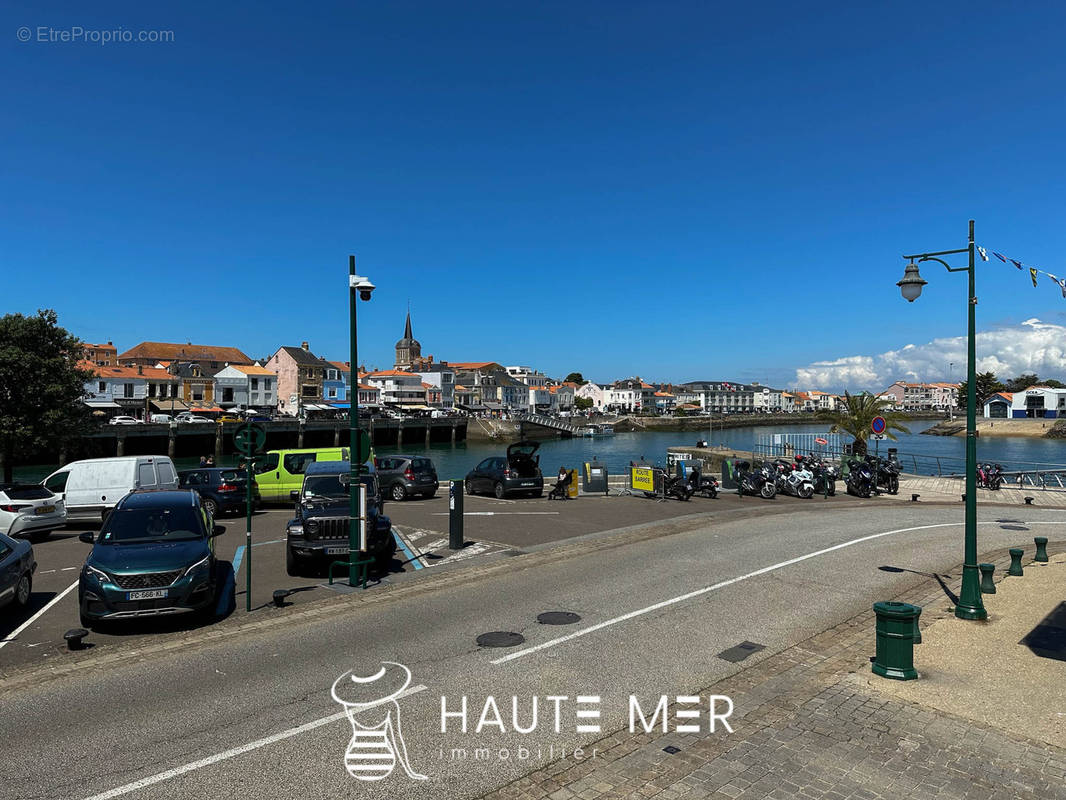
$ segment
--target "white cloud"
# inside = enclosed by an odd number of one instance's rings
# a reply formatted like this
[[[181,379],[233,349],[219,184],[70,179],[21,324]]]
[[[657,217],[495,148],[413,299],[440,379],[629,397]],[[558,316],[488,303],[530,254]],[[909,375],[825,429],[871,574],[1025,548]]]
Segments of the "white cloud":
[[[829,361],[816,362],[796,370],[797,387],[837,391],[846,388],[853,390],[866,389],[880,391],[896,380],[918,381],[961,380],[965,378],[966,360],[966,336],[934,340],[920,345],[908,344],[899,349],[872,356],[848,356]],[[1041,377],[1062,379],[1066,372],[1066,327],[1032,318],[1015,327],[1008,327],[977,333],[977,372],[993,371],[1001,379],[1008,379],[1024,373],[1036,373]],[[949,372],[951,361],[955,365]]]

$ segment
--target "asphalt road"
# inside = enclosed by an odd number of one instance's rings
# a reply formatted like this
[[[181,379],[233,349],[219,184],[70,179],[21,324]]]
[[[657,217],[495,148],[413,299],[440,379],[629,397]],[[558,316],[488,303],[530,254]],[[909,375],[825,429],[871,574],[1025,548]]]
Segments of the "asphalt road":
[[[714,500],[698,497],[686,502],[659,502],[641,497],[588,496],[564,502],[535,499],[501,500],[482,496],[465,497],[465,548],[457,552],[448,549],[448,502],[445,488],[433,499],[385,503],[401,543],[385,582],[390,583],[418,578],[423,573],[461,561],[465,567],[510,549],[526,550],[593,533],[697,513],[730,514],[739,511],[764,513],[792,503],[823,502],[822,497],[807,502],[785,497],[772,501],[724,495]],[[285,570],[285,525],[292,515],[290,509],[274,507],[254,514],[251,559],[246,544],[244,517],[224,516],[219,521],[228,530],[215,541],[220,591],[214,618],[204,623],[182,616],[143,619],[98,628],[89,639],[95,649],[107,649],[119,644],[240,622],[247,616],[246,571],[250,561],[252,569],[252,615],[273,605],[274,590],[295,590],[285,602],[296,605],[316,602],[334,594],[323,577],[293,578]],[[38,565],[29,608],[19,615],[11,609],[0,611],[0,676],[12,668],[65,656],[64,632],[79,627],[76,582],[90,547],[76,538],[87,526],[57,530],[48,541],[33,546]],[[848,498],[839,495],[827,502],[847,504]]]
[[[577,733],[577,725],[598,723],[605,732],[626,725],[631,695],[649,715],[661,696],[686,695],[739,669],[716,655],[746,639],[766,647],[749,658],[764,658],[931,577],[911,572],[885,572],[879,566],[943,572],[961,560],[961,508],[892,504],[872,514],[869,506],[778,505],[773,513],[722,515],[716,519],[689,518],[428,575],[393,587],[284,611],[221,637],[193,631],[172,648],[130,650],[125,658],[87,657],[74,673],[56,678],[44,670],[0,683],[0,718],[5,719],[5,776],[0,797],[20,798],[353,797],[473,797],[534,768],[545,758],[597,740],[599,733]],[[360,781],[346,774],[344,756],[353,732],[329,691],[335,679],[374,675],[384,662],[400,662],[411,670],[410,692],[398,705],[411,766],[428,780],[412,780],[398,767],[381,783]],[[1058,543],[1066,538],[1058,510],[981,508],[981,550],[1031,543],[1035,531]],[[525,644],[506,649],[479,648],[475,637],[491,630],[524,634]],[[538,625],[537,614],[552,610],[574,611],[581,620],[569,626]],[[462,734],[455,716],[441,733],[442,695],[449,711],[458,711],[466,695],[468,731]],[[539,698],[538,726],[528,734],[515,734],[511,698],[517,696],[518,725],[531,726],[533,695]],[[575,697],[599,697],[600,718],[577,717]],[[503,731],[489,708],[480,732],[474,732],[490,694],[498,701]],[[386,719],[381,705],[360,717],[367,724]],[[555,730],[554,702],[559,702],[559,731]]]

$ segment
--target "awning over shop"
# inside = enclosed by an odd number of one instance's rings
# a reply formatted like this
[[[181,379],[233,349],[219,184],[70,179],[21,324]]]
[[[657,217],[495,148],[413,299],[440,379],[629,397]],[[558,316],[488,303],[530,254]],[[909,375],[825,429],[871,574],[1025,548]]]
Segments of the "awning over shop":
[[[430,407],[423,404],[400,404],[400,408],[404,410],[430,410]]]
[[[334,407],[330,405],[318,404],[304,404],[302,408],[306,411],[330,411],[334,410]]]
[[[190,410],[190,405],[181,399],[173,398],[163,398],[150,401],[150,407],[158,413],[169,413],[173,410],[176,413]]]
[[[344,410],[350,410],[350,403],[335,403],[328,406],[333,409]]]
[[[217,407],[194,407],[190,410],[194,413],[223,413],[224,409]]]
[[[490,410],[496,411],[500,411],[505,410],[505,406],[501,404],[497,403],[489,402],[485,402],[484,407]]]
[[[111,401],[95,400],[83,400],[84,404],[93,409],[103,409],[107,408],[112,409],[116,409],[120,408],[119,404]]]

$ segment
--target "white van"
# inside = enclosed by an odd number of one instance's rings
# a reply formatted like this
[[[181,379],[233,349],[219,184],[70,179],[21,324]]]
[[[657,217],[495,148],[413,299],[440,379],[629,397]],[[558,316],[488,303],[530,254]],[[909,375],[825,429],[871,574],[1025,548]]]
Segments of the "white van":
[[[178,489],[178,481],[175,467],[170,458],[165,456],[130,456],[76,461],[62,467],[43,481],[44,486],[64,500],[68,521],[87,520],[100,521],[123,497],[135,489]]]
[[[170,414],[157,413],[151,415],[150,422],[154,424],[169,424],[174,420]]]

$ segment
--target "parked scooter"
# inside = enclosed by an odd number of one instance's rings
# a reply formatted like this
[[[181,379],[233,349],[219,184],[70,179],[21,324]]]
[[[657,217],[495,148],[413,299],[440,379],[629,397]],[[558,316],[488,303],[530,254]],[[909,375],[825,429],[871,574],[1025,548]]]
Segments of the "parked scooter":
[[[663,493],[666,498],[672,497],[677,500],[688,501],[691,497],[693,492],[688,482],[682,477],[678,475],[672,475],[666,470],[661,470],[661,478],[663,482]]]
[[[762,497],[766,499],[773,499],[777,494],[774,470],[769,464],[764,463],[753,470],[749,461],[741,460],[734,463],[735,475],[738,485],[738,491],[741,495],[745,494]]]
[[[689,473],[688,482],[692,494],[698,493],[705,497],[713,499],[718,496],[719,483],[713,475],[705,476],[696,468],[692,468]]]
[[[869,498],[874,490],[874,473],[869,463],[852,457],[848,462],[849,473],[845,481],[847,494],[862,498]]]

